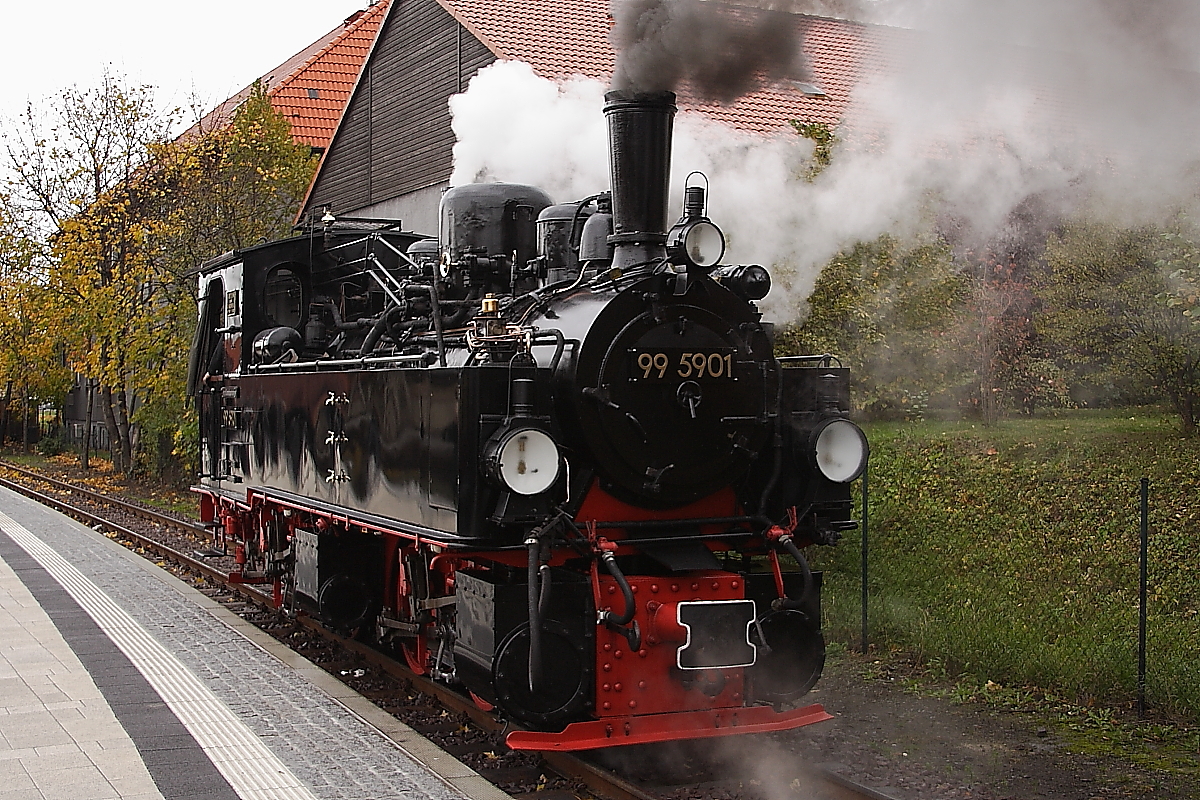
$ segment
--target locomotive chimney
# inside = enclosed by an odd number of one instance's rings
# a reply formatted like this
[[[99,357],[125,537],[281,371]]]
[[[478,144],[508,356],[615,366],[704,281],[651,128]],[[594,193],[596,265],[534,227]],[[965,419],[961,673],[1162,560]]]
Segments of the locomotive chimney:
[[[604,111],[607,118],[610,148],[610,165],[612,186],[613,232],[608,241],[614,245],[613,267],[623,269],[665,258],[669,180],[675,96],[672,92],[641,93],[611,91],[606,94]]]

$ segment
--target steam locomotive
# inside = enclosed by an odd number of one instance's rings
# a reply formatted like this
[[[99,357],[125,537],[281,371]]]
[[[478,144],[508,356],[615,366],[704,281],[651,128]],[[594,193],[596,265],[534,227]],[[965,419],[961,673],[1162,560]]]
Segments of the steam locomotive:
[[[318,614],[330,624],[396,647],[415,671],[459,686],[523,726],[506,739],[512,749],[576,749],[792,728],[830,718],[819,705],[795,707],[821,673],[820,574],[807,568],[803,547],[834,542],[853,525],[849,484],[864,470],[869,446],[849,416],[848,371],[831,356],[775,358],[771,327],[754,306],[771,285],[762,266],[722,265],[725,237],[706,215],[707,188],[689,175],[682,218],[668,229],[667,212],[674,95],[609,92],[605,106],[610,138],[611,191],[559,206],[536,187],[498,183],[457,186],[442,196],[438,239],[403,231],[396,225],[323,216],[294,238],[237,251],[205,263],[199,271],[199,324],[189,367],[189,390],[197,397],[202,455],[198,486],[203,516],[236,551],[235,580],[273,585],[276,603]]]

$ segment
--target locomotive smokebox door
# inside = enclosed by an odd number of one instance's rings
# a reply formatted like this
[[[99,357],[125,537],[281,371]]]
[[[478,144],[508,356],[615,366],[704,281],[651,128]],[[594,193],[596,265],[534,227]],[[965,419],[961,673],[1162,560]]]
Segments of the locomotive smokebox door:
[[[748,340],[732,321],[706,307],[700,293],[677,300],[662,292],[661,281],[649,279],[615,301],[586,339],[577,373],[580,429],[605,478],[604,488],[622,500],[642,507],[669,508],[693,502],[716,491],[743,475],[766,439],[768,418],[765,364],[770,355],[765,340]],[[719,299],[729,300],[728,293],[720,292]]]

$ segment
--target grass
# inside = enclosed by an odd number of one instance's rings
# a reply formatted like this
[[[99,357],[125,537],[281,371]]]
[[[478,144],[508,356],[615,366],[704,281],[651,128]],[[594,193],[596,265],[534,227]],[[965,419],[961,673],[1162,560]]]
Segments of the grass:
[[[1137,694],[1139,479],[1150,479],[1151,524],[1147,697],[1159,709],[1200,719],[1200,527],[1200,440],[1180,438],[1175,419],[1155,411],[1126,412],[1074,411],[1050,418],[1008,420],[989,427],[969,422],[871,424],[869,613],[872,638],[898,643],[924,659],[936,660],[976,682],[1039,687],[1083,703],[1127,703]],[[826,609],[833,635],[855,640],[859,622],[859,542],[853,535],[834,551],[824,550],[815,559],[826,571]]]

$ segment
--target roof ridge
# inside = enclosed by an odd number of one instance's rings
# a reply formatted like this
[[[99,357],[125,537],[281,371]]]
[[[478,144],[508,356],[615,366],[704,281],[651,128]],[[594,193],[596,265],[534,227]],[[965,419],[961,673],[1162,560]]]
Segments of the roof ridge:
[[[501,60],[520,60],[506,51],[489,36],[465,14],[455,7],[450,0],[435,0],[450,16]]]
[[[274,95],[283,87],[289,84],[300,74],[355,33],[381,10],[385,13],[392,0],[374,0],[366,9],[362,9],[357,15],[349,18],[349,23],[343,22],[343,30],[327,43],[328,44],[269,88],[267,92],[269,97]]]
[[[388,0],[378,24],[378,29],[368,46],[367,51],[345,101],[338,113],[338,117],[328,141],[327,150],[321,154],[317,167],[314,171],[295,220],[298,224],[308,207],[314,190],[327,162],[326,156],[336,140],[352,104],[360,89],[361,84],[371,61],[382,39],[391,17],[397,6]]]

